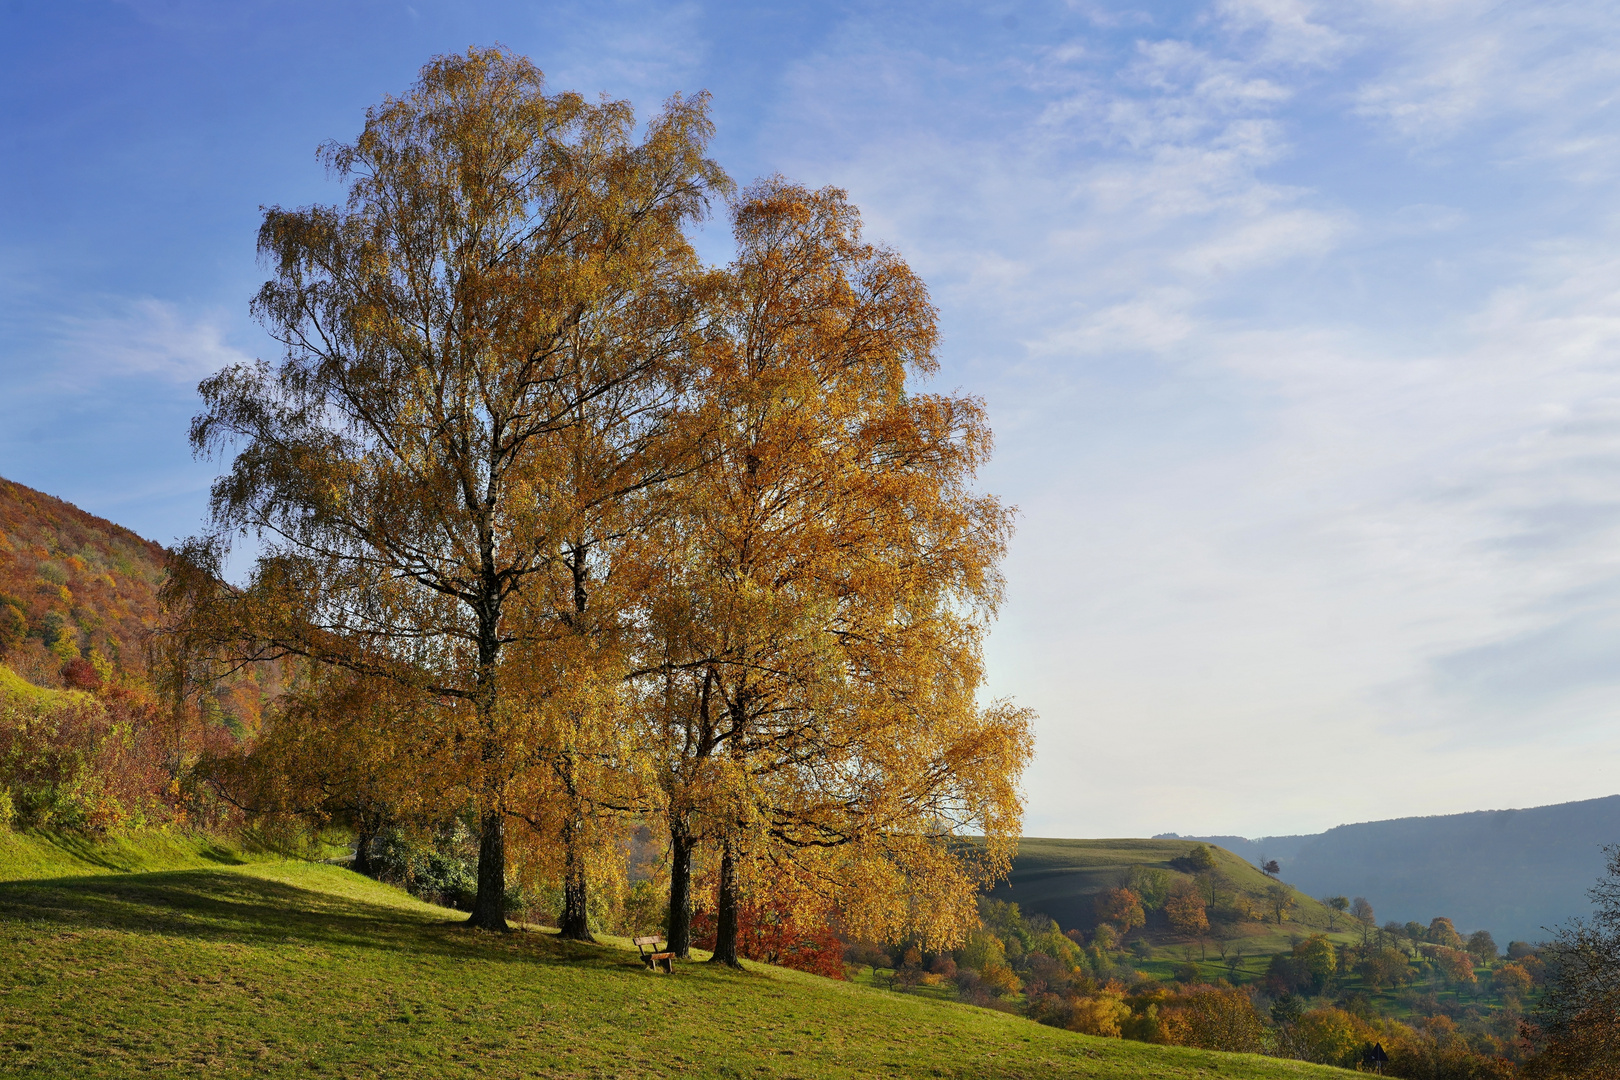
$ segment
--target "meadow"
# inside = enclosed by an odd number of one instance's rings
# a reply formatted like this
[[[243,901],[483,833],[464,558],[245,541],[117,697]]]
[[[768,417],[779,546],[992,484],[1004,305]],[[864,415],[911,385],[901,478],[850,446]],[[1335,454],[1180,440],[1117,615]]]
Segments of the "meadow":
[[[218,845],[170,836],[96,846],[16,834],[1,838],[0,944],[0,1077],[19,1078],[162,1076],[257,1077],[641,1077],[645,1076],[850,1077],[1325,1077],[1342,1071],[1297,1062],[1082,1036],[1002,1013],[747,963],[740,972],[700,963],[680,964],[673,978],[646,972],[627,941],[571,944],[536,926],[503,935],[467,930],[460,913],[428,904],[336,865],[246,855]]]

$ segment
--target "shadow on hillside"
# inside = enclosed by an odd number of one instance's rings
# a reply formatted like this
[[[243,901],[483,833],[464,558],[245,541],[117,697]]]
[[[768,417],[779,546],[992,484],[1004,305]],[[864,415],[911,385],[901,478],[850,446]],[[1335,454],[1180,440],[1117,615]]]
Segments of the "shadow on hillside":
[[[104,843],[85,836],[61,833],[41,832],[34,834],[62,852],[87,865],[120,872],[132,872],[138,864],[139,855],[131,852],[128,856]],[[244,865],[249,861],[220,845],[210,844],[200,849],[188,849],[187,853],[221,865]]]
[[[518,963],[568,963],[634,970],[635,958],[614,949],[560,943],[547,935],[520,932],[507,935],[482,934],[464,929],[459,916],[438,922],[384,905],[244,874],[207,870],[183,870],[151,873],[0,882],[0,919],[17,919],[42,929],[49,925],[66,931],[93,928],[263,946],[285,945],[384,950],[424,956],[467,957]]]

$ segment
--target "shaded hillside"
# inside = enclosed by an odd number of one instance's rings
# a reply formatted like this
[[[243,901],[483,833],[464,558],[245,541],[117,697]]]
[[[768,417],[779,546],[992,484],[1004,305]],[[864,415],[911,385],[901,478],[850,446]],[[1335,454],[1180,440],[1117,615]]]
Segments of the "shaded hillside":
[[[1542,807],[1398,819],[1340,826],[1314,836],[1268,837],[1253,841],[1232,837],[1191,838],[1219,844],[1254,860],[1262,854],[1281,862],[1283,878],[1312,895],[1363,895],[1374,905],[1379,921],[1428,921],[1439,914],[1451,917],[1459,928],[1490,930],[1499,941],[1541,939],[1546,928],[1589,911],[1586,893],[1603,870],[1602,844],[1620,842],[1620,795]]]
[[[1015,901],[1023,911],[1047,915],[1065,929],[1091,930],[1097,924],[1096,900],[1099,893],[1130,881],[1135,870],[1155,870],[1174,878],[1187,876],[1174,864],[1195,846],[1186,840],[1142,839],[1059,839],[1022,837],[1009,879],[990,893],[993,899]],[[1265,912],[1267,888],[1275,883],[1244,859],[1218,847],[1213,849],[1219,886],[1237,902],[1227,906],[1235,911],[1247,907],[1254,917],[1230,919],[1221,932],[1232,937],[1266,933],[1260,917]],[[1289,924],[1294,929],[1328,929],[1330,912],[1307,894],[1296,894]],[[1154,939],[1174,937],[1160,921],[1150,918],[1145,932]],[[1338,916],[1340,928],[1346,921]]]
[[[165,549],[132,532],[53,497],[0,478],[0,650],[6,663],[36,685],[60,687],[63,664],[80,657],[116,669],[141,670],[143,637],[157,618],[157,590],[164,577]]]

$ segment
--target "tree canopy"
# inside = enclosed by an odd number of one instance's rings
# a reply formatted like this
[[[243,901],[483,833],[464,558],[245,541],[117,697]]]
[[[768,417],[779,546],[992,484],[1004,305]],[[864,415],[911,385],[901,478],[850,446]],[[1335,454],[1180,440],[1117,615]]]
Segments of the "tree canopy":
[[[982,699],[982,641],[997,607],[1012,512],[972,484],[992,445],[982,402],[918,388],[936,366],[937,320],[924,285],[895,252],[862,239],[859,214],[843,192],[767,178],[739,194],[709,157],[707,99],[674,97],[640,129],[628,104],[550,93],[532,63],[498,48],[434,59],[409,92],[373,108],[356,142],[323,146],[322,159],[349,188],[345,205],[266,210],[258,243],[273,274],[252,305],[284,354],[206,379],[192,445],[231,460],[213,491],[208,531],[184,545],[167,589],[166,686],[176,702],[236,668],[280,664],[286,688],[256,745],[216,775],[261,808],[345,815],[363,835],[391,820],[459,817],[475,823],[480,848],[474,926],[504,928],[509,838],[564,888],[563,932],[587,938],[587,879],[631,822],[660,822],[670,837],[671,941],[686,950],[695,853],[716,890],[720,958],[734,960],[738,904],[750,895],[879,935],[948,945],[973,923],[975,891],[1005,870],[1022,812],[1017,782],[1031,751],[1028,710]],[[700,264],[687,234],[717,198],[727,198],[738,255],[723,269]],[[223,581],[232,545],[246,536],[257,548],[244,583]]]

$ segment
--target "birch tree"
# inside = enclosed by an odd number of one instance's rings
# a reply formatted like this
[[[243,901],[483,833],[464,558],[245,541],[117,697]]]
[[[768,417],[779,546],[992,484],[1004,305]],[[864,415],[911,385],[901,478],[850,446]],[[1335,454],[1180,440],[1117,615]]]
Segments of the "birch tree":
[[[515,615],[579,536],[578,499],[557,487],[570,459],[567,437],[604,398],[662,401],[682,354],[680,279],[695,266],[684,230],[729,183],[704,151],[711,132],[704,98],[673,98],[636,139],[629,105],[547,92],[533,64],[499,48],[432,60],[408,93],[372,108],[356,142],[323,146],[321,160],[349,186],[346,205],[266,210],[258,249],[274,273],[254,302],[254,312],[284,350],[279,362],[232,367],[205,381],[191,440],[199,453],[235,454],[211,495],[211,529],[183,552],[192,570],[177,575],[166,599],[178,616],[176,648],[192,656],[259,659],[290,654],[403,686],[448,705],[460,725],[449,741],[480,821],[478,888],[471,925],[504,929],[505,839],[513,780],[532,762],[533,703],[508,697],[507,650],[538,647],[556,621]],[[255,537],[259,551],[244,588],[218,583],[232,542]]]

